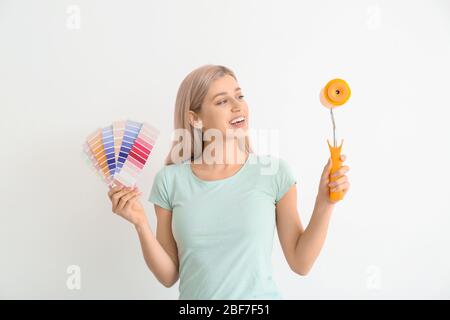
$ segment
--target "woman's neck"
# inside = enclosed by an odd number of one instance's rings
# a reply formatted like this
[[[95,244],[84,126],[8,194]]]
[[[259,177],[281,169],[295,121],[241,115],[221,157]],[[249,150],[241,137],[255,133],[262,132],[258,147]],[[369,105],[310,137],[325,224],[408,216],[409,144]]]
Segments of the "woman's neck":
[[[242,165],[247,161],[248,156],[248,152],[245,147],[245,144],[240,146],[237,140],[233,139],[234,140],[228,140],[226,144],[225,142],[219,151],[218,146],[211,145],[212,142],[208,141],[204,143],[201,157],[194,159],[193,163],[205,169],[220,169],[224,170],[228,168],[240,167]]]

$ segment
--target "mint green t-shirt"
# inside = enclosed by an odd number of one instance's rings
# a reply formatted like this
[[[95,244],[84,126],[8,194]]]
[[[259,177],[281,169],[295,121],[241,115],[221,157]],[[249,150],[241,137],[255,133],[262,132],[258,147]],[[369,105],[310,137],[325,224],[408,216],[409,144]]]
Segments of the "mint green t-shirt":
[[[156,175],[148,201],[172,212],[172,231],[177,245],[180,268],[179,299],[283,299],[272,277],[271,259],[275,224],[275,205],[296,181],[290,168],[285,160],[267,155],[263,156],[250,153],[245,162],[238,172],[227,178],[210,181],[202,180],[194,174],[188,161],[163,167]]]

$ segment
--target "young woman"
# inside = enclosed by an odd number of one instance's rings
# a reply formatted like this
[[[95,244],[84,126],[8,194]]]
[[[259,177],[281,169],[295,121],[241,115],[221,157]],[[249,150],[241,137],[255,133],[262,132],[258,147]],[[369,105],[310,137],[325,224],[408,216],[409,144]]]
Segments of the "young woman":
[[[247,135],[234,135],[237,131],[248,133],[249,111],[234,73],[224,66],[206,65],[191,72],[182,82],[177,95],[174,118],[175,128],[189,134],[183,137],[183,144],[175,142],[163,168],[156,175],[149,199],[154,205],[157,218],[156,238],[150,227],[145,212],[139,200],[140,193],[138,189],[118,188],[111,189],[108,194],[112,204],[112,211],[133,223],[137,231],[145,260],[150,270],[164,286],[170,287],[180,279],[179,290],[179,299],[278,299],[282,298],[272,277],[271,255],[274,230],[276,225],[282,249],[290,268],[299,275],[306,275],[311,269],[323,246],[335,203],[329,200],[329,190],[348,192],[350,184],[345,173],[350,169],[345,165],[336,173],[340,177],[335,185],[329,185],[330,157],[323,170],[313,212],[307,228],[303,228],[297,209],[296,180],[286,162],[276,157],[253,154]]]

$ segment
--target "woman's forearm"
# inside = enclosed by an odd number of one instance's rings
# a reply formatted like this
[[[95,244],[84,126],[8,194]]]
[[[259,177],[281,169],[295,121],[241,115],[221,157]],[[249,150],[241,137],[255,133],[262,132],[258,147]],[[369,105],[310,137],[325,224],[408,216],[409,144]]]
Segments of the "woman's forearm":
[[[173,285],[178,279],[178,268],[169,255],[161,245],[154,235],[149,225],[147,219],[141,223],[135,226],[136,230],[138,234],[144,258],[147,265],[155,276],[164,286],[169,287]]]
[[[331,216],[333,211],[334,205],[332,204],[324,204],[320,201],[316,201],[312,216],[308,225],[304,232],[300,235],[295,248],[295,253],[297,270],[299,274],[306,275],[312,267],[320,252],[325,241]]]

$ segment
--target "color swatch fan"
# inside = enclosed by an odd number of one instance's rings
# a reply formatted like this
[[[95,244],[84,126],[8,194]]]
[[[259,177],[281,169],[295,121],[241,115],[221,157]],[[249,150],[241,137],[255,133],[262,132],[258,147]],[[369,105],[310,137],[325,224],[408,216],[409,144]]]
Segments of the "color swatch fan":
[[[135,186],[138,177],[148,160],[151,154],[159,133],[157,129],[147,123],[141,123],[129,120],[124,121],[118,121],[106,127],[97,130],[89,135],[83,147],[85,153],[103,181],[109,186],[121,186],[130,187]]]

